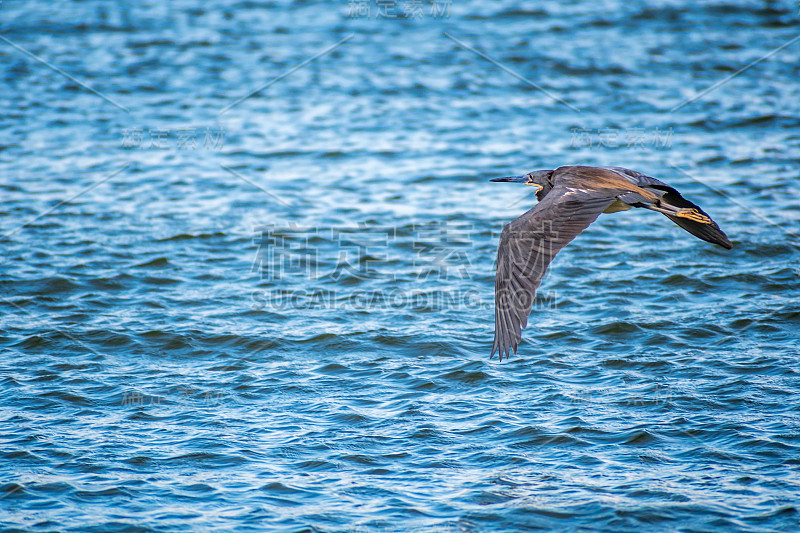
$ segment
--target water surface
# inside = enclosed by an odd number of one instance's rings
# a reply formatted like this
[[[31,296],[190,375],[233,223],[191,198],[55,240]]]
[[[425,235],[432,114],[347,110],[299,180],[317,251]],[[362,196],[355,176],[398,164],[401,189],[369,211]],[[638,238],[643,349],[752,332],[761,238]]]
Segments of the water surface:
[[[0,330],[0,523],[7,531],[509,531],[539,529],[597,531],[796,531],[800,523],[799,301],[800,44],[797,6],[790,2],[541,2],[527,9],[510,2],[405,3],[384,14],[375,2],[87,2],[3,2],[0,6],[1,323]],[[731,252],[695,239],[656,213],[633,211],[602,217],[557,257],[541,288],[519,355],[501,363],[488,358],[493,328],[493,260],[500,229],[535,203],[531,188],[487,182],[492,177],[575,163],[627,166],[666,180],[710,213],[733,240]]]

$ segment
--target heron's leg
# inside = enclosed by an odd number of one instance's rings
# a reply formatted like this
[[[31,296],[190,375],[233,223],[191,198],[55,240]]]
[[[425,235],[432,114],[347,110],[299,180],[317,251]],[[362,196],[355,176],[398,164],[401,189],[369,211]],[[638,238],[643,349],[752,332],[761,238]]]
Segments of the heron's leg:
[[[688,219],[699,223],[708,224],[712,223],[711,219],[693,208],[680,208],[666,204],[658,206],[652,204],[640,203],[634,207],[641,207],[672,216]]]
[[[619,202],[623,202],[633,207],[641,207],[675,217],[685,218],[703,224],[710,224],[712,220],[694,208],[688,207],[678,207],[671,204],[662,197],[654,201],[646,198],[640,194],[635,192],[631,192],[617,197]]]

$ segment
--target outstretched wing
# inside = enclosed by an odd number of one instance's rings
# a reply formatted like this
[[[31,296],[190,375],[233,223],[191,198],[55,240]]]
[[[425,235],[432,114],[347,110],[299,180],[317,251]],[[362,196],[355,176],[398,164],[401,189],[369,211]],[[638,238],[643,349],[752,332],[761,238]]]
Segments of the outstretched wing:
[[[621,191],[612,189],[584,190],[558,184],[535,207],[505,226],[501,234],[497,259],[495,286],[495,334],[492,355],[498,350],[501,361],[512,350],[516,353],[521,337],[521,330],[526,327],[535,294],[549,264],[557,253],[595,220],[616,198]]]

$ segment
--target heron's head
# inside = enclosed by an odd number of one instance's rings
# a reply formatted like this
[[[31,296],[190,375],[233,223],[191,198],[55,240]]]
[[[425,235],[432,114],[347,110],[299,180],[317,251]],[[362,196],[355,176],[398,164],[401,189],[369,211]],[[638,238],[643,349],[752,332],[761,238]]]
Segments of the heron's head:
[[[489,180],[493,182],[510,182],[521,183],[532,186],[537,187],[536,195],[538,200],[541,200],[552,188],[552,183],[550,180],[554,170],[537,170],[522,176],[516,176],[496,178]]]

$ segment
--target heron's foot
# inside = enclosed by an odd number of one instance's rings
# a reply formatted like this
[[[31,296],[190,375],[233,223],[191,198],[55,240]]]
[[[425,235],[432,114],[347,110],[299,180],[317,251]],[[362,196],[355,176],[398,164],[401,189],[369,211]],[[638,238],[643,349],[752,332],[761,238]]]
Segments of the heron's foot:
[[[695,209],[691,208],[685,208],[679,210],[676,214],[676,216],[689,219],[699,223],[708,224],[712,222],[710,218],[702,214]]]

